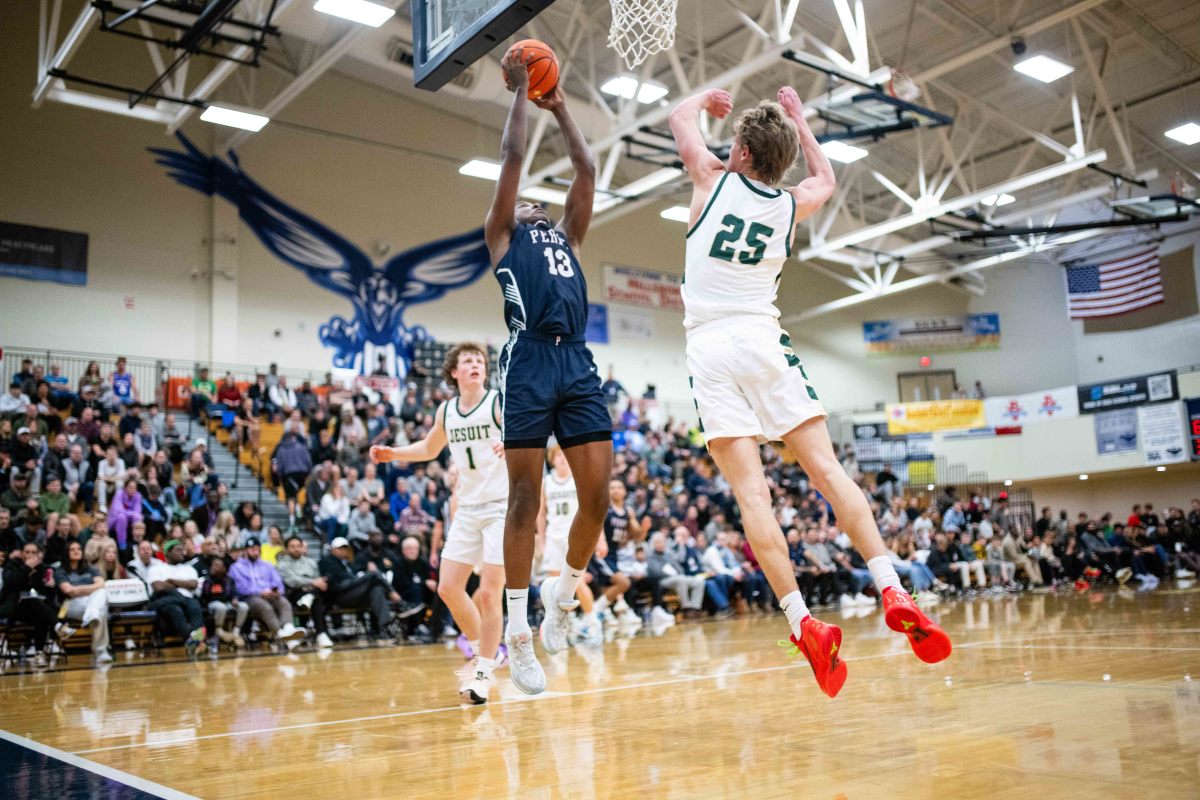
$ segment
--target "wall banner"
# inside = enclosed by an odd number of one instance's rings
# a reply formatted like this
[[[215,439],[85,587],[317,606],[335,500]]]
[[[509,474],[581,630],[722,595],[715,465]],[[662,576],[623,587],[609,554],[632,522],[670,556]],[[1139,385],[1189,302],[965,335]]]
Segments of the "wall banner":
[[[1024,425],[1040,422],[1075,417],[1079,415],[1079,401],[1076,386],[1068,386],[1016,395],[1001,397],[989,397],[984,401],[986,418],[989,426],[1003,426]]]
[[[1144,463],[1150,466],[1183,462],[1187,460],[1189,455],[1188,442],[1185,430],[1183,404],[1178,402],[1143,406],[1136,409],[1138,420],[1138,431],[1142,444]]]
[[[609,344],[609,331],[607,307],[603,304],[588,303],[588,317],[585,332],[585,338],[587,343],[604,344]]]
[[[903,353],[997,349],[1000,343],[1000,326],[999,313],[986,313],[936,318],[910,318],[863,322],[863,331],[866,353],[870,355],[890,355]]]
[[[613,264],[603,264],[606,301],[617,304],[674,311],[682,313],[684,309],[680,291],[682,276],[663,272]]]
[[[1138,422],[1136,409],[1126,408],[1097,413],[1094,418],[1097,455],[1104,456],[1136,451],[1138,442]]]
[[[966,429],[986,427],[986,423],[983,400],[957,399],[951,400],[887,404],[888,432],[892,434],[934,432],[932,431]]]
[[[1149,403],[1164,402],[1179,399],[1176,372],[1172,370],[1166,372],[1132,377],[1110,382],[1077,386],[1079,412],[1084,413],[1095,413],[1114,408],[1134,407]]]
[[[87,282],[88,234],[4,222],[0,222],[0,276],[84,286]]]

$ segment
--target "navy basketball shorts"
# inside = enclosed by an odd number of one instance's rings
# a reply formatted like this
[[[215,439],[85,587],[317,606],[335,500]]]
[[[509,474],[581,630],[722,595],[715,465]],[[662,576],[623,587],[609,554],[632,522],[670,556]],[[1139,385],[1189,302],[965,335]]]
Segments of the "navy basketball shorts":
[[[499,358],[503,412],[504,442],[506,448],[545,448],[550,434],[554,435],[559,446],[564,449],[592,442],[612,440],[612,427],[597,368],[583,336],[548,336],[521,331],[513,333]]]

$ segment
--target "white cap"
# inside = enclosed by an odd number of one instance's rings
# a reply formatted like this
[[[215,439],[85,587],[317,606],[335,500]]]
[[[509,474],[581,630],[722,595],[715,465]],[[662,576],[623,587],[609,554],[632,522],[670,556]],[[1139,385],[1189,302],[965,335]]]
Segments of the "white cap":
[[[331,550],[343,547],[350,547],[349,541],[344,537],[336,537],[331,541],[330,546]]]

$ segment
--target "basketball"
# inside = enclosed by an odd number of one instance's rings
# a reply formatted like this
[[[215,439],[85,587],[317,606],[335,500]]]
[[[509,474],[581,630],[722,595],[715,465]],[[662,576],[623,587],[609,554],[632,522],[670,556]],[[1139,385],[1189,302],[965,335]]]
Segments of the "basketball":
[[[541,41],[533,39],[526,39],[514,43],[507,53],[514,53],[519,57],[528,58],[527,67],[529,76],[528,97],[532,100],[538,99],[553,90],[558,83],[559,67],[557,56],[549,45]]]

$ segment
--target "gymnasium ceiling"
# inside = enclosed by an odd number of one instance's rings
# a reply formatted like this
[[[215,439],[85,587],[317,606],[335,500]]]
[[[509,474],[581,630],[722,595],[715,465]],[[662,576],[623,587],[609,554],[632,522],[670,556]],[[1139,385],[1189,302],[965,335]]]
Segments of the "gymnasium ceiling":
[[[924,218],[937,215],[955,225],[1041,225],[1111,217],[1112,198],[1164,191],[1176,172],[1200,185],[1200,145],[1187,146],[1163,136],[1167,129],[1200,118],[1200,0],[863,0],[867,74],[890,66],[911,74],[921,92],[917,102],[954,118],[953,127],[895,134],[877,142],[858,142],[870,155],[849,165],[835,164],[840,190],[830,208],[801,230],[801,257],[808,265],[846,284],[861,299],[902,290],[904,280],[922,276],[979,294],[985,267],[1054,246],[1054,238],[1032,236],[990,241],[988,249],[940,238]],[[225,66],[199,57],[164,85],[179,96],[267,110],[273,119],[287,121],[287,103],[330,69],[500,130],[508,97],[498,83],[500,47],[463,77],[463,85],[432,94],[413,88],[411,71],[400,62],[412,44],[407,2],[391,1],[400,13],[376,30],[314,12],[311,0],[242,0],[235,13],[257,21],[275,1],[280,38],[269,42],[261,68]],[[670,102],[696,87],[718,82],[735,92],[735,106],[745,106],[792,83],[807,102],[819,103],[831,88],[826,75],[776,56],[785,47],[826,59],[856,60],[836,6],[854,9],[854,0],[681,0],[674,52],[652,57],[637,73],[667,87]],[[650,213],[688,201],[684,181],[675,178],[645,191],[653,167],[633,159],[612,132],[633,131],[644,121],[662,127],[667,103],[643,105],[602,95],[596,87],[626,68],[606,45],[609,4],[595,0],[559,0],[523,31],[570,53],[563,81],[595,150],[612,202],[595,220],[602,225],[643,207]],[[77,49],[71,71],[108,64],[117,50],[140,53],[143,69],[126,69],[125,81],[148,83],[159,69],[145,44],[93,30]],[[1028,56],[1042,52],[1075,67],[1069,76],[1045,84],[1014,71],[1013,35],[1021,35]],[[47,61],[87,6],[82,0],[39,0],[45,18],[60,20]],[[1096,165],[1116,174],[1145,178],[1147,186],[1115,185],[1110,176],[1082,166],[1039,180],[1026,177],[1102,151],[1106,157]],[[558,136],[545,136],[531,164],[531,182],[550,180],[562,165]],[[144,116],[174,129],[197,111],[161,101],[139,107]],[[974,202],[944,212],[943,205],[990,188],[1012,186],[1013,204],[998,208]],[[48,100],[63,99],[71,90],[118,97],[95,87],[66,86],[47,78]],[[902,216],[921,223],[882,231],[877,225]],[[1059,245],[1059,255],[1096,244],[1080,239]],[[728,128],[715,127],[713,145],[728,139]],[[252,134],[234,133],[225,144],[234,147]],[[134,8],[141,0],[110,0],[117,7]],[[791,7],[797,12],[791,28],[781,25]],[[479,153],[441,153],[465,161]]]

